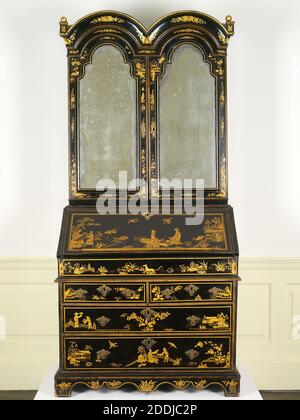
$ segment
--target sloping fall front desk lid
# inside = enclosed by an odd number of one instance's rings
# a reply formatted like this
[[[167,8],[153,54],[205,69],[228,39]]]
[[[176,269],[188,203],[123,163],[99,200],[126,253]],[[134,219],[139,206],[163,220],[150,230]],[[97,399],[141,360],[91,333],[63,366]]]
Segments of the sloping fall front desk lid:
[[[94,257],[115,254],[121,254],[132,255],[136,253],[143,254],[174,254],[189,253],[205,255],[238,255],[238,249],[233,212],[231,206],[206,206],[203,223],[199,225],[186,225],[186,215],[99,215],[94,207],[69,206],[64,209],[64,213],[57,257],[74,256],[90,256]]]

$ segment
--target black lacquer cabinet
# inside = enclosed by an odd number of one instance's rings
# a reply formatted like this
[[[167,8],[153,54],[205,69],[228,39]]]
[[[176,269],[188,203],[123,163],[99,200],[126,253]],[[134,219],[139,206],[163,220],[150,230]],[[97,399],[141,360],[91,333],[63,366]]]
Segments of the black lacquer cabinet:
[[[58,271],[60,330],[60,366],[55,378],[55,388],[57,396],[69,396],[75,384],[83,384],[95,390],[105,387],[117,389],[125,385],[132,385],[142,392],[155,391],[161,384],[180,389],[191,387],[201,390],[213,384],[218,385],[230,396],[239,396],[240,376],[236,368],[236,337],[238,270],[238,247],[232,208],[228,205],[227,182],[226,58],[228,42],[234,31],[234,22],[229,15],[224,24],[205,14],[191,11],[175,12],[160,19],[148,29],[135,19],[122,13],[106,11],[85,16],[70,26],[65,17],[60,20],[60,33],[67,47],[69,112],[69,204],[64,211],[58,251]],[[202,192],[202,219],[200,224],[187,223],[187,212],[181,211],[186,198],[197,204],[198,192]],[[117,211],[100,214],[98,207],[104,197]],[[108,178],[115,186],[115,196],[100,182]],[[132,213],[127,208],[137,196],[140,212]],[[180,181],[166,194],[164,188],[166,179]],[[119,171],[125,171],[131,186],[127,192]],[[203,179],[205,184],[183,184],[190,179]],[[170,198],[169,212],[163,211],[164,198]],[[153,203],[157,204],[159,212],[153,210]],[[184,193],[179,185],[186,185]]]

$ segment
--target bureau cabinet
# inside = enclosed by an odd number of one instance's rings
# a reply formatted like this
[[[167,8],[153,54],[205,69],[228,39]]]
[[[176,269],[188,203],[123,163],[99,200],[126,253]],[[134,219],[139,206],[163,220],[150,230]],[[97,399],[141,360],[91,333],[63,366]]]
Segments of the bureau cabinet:
[[[182,389],[193,387],[199,391],[216,384],[229,396],[239,396],[240,376],[236,366],[236,343],[238,272],[238,248],[233,211],[228,203],[227,184],[227,110],[226,65],[227,45],[234,31],[234,22],[229,15],[224,24],[203,13],[186,11],[173,13],[159,20],[148,30],[135,19],[122,13],[105,11],[87,15],[71,26],[65,17],[60,20],[60,34],[66,43],[68,64],[69,125],[69,204],[64,211],[57,255],[58,269],[60,344],[60,365],[55,378],[55,391],[58,396],[70,396],[73,388],[79,383],[96,390],[106,387],[114,389],[130,385],[142,392],[150,392],[164,386]],[[200,201],[199,223],[191,222],[194,215],[187,211],[185,199],[192,205]],[[134,180],[126,190],[119,171],[123,171]],[[179,180],[166,193],[165,178]],[[115,185],[114,194],[103,183],[104,178]],[[104,198],[115,210],[103,206]],[[135,198],[137,205],[134,212],[130,206]],[[203,180],[202,184],[186,181]],[[170,207],[164,208],[167,197]]]

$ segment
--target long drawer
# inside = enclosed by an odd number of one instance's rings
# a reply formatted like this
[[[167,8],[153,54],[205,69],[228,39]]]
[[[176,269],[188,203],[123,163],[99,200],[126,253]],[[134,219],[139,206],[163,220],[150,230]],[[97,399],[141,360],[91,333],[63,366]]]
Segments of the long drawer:
[[[157,259],[151,258],[113,259],[109,258],[95,259],[63,259],[59,260],[59,275],[63,277],[85,277],[126,276],[148,276],[172,276],[176,275],[181,276],[211,276],[236,275],[238,271],[238,261],[237,257],[222,257],[206,257],[202,258],[184,257],[161,257]]]
[[[139,332],[159,332],[163,331],[184,332],[188,333],[192,332],[213,333],[230,333],[232,330],[232,306],[228,305],[180,307],[174,305],[155,308],[151,307],[135,308],[122,307],[122,308],[84,306],[68,306],[63,308],[63,317],[64,333],[76,334],[80,332],[91,335],[104,333],[102,331],[113,333],[117,331],[123,331],[124,333]]]
[[[177,337],[172,336],[158,337],[153,336],[141,337],[126,337],[115,336],[110,338],[104,337],[81,337],[63,338],[63,361],[65,370],[98,370],[107,371],[116,370],[120,371],[137,370],[156,370],[157,368],[165,370],[205,370],[209,369],[213,370],[228,369],[232,368],[234,357],[232,353],[232,340],[230,336],[206,337],[200,334],[196,335],[191,336]]]

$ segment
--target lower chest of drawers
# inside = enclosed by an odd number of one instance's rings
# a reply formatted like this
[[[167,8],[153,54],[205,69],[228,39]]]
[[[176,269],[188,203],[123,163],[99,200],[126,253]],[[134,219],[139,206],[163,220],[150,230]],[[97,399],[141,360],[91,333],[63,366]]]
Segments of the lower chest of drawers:
[[[235,330],[237,281],[227,278],[216,281],[162,280],[142,279],[135,281],[94,281],[88,280],[74,281],[70,280],[60,283],[61,368],[67,371],[76,371],[91,370],[95,371],[134,370],[196,370],[233,369],[235,364]]]

